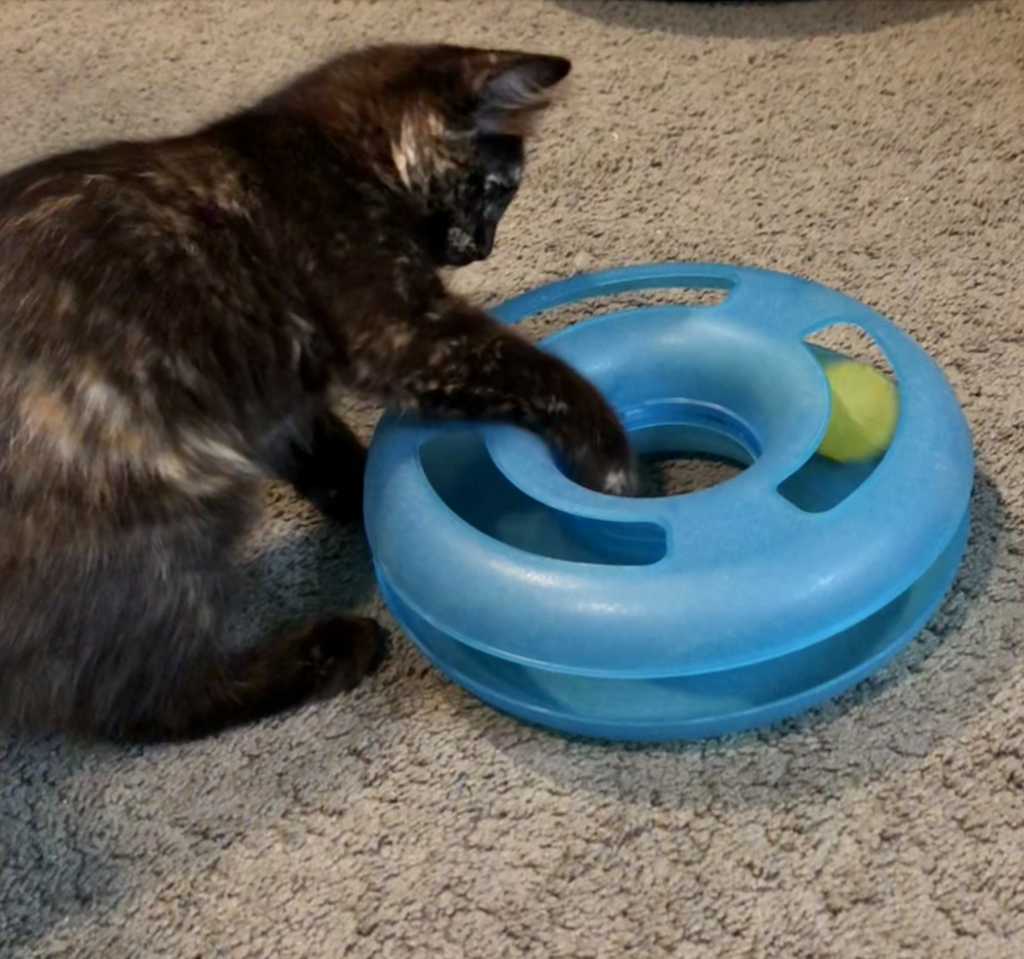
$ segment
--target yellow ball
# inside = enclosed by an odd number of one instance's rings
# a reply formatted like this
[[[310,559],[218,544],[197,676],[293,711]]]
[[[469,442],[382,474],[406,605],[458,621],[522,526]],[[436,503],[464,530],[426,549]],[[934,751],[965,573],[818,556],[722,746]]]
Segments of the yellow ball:
[[[831,412],[825,436],[817,450],[820,455],[838,462],[860,461],[877,457],[887,449],[892,440],[899,414],[899,398],[897,388],[891,380],[871,366],[846,360],[825,360],[823,367],[831,392]]]

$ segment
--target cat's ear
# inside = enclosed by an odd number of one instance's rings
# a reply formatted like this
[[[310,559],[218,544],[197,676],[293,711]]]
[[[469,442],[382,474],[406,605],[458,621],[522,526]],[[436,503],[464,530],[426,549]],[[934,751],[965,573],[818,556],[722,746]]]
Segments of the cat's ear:
[[[549,55],[509,53],[488,54],[486,63],[479,65],[475,78],[475,95],[472,116],[474,127],[480,134],[525,135],[529,133],[536,117],[549,103],[551,89],[559,83],[571,72],[572,64],[567,58]]]

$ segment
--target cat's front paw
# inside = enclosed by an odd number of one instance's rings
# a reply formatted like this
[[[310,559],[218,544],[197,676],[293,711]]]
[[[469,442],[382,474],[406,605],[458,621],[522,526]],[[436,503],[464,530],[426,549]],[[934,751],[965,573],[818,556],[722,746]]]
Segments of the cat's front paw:
[[[642,489],[641,471],[630,447],[627,434],[613,409],[589,382],[576,378],[572,385],[573,400],[569,401],[559,398],[551,407],[556,411],[549,437],[560,454],[568,475],[583,486],[605,494],[619,496],[636,496]]]
[[[629,497],[638,495],[642,487],[640,472],[634,460],[630,455],[608,458],[588,450],[580,450],[574,458],[576,461],[570,472],[573,478],[582,485],[601,493],[617,496]]]
[[[639,495],[642,488],[642,475],[636,458],[631,451],[627,435],[613,412],[602,404],[599,415],[592,418],[588,429],[570,432],[569,441],[563,444],[569,474],[575,481],[593,490],[610,495],[627,497]]]
[[[629,497],[638,495],[642,485],[639,471],[635,463],[631,460],[626,465],[614,467],[607,471],[601,479],[599,487],[600,491],[609,495]]]
[[[291,643],[294,666],[303,676],[308,688],[306,698],[326,699],[355,688],[363,678],[375,672],[388,656],[388,635],[374,619],[356,616],[338,615],[313,624],[293,637]]]

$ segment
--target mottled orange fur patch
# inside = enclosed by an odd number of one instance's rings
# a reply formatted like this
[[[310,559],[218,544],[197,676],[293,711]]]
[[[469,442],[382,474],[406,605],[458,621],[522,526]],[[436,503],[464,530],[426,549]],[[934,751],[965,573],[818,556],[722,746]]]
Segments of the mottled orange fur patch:
[[[0,219],[0,230],[13,232],[23,229],[45,226],[65,213],[82,201],[82,196],[77,194],[65,194],[43,199],[28,210],[7,218]]]

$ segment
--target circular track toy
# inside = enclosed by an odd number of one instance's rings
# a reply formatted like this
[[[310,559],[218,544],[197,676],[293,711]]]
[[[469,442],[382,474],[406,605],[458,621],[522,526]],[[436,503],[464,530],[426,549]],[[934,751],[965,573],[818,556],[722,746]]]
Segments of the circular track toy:
[[[664,264],[614,269],[555,282],[508,301],[492,312],[507,324],[579,300],[643,290],[678,288],[722,290],[725,299],[713,306],[667,304],[609,311],[551,335],[540,344],[591,380],[616,408],[640,456],[700,453],[737,460],[747,467],[723,484],[683,495],[622,498],[587,490],[568,479],[541,438],[523,429],[487,423],[440,423],[387,411],[371,443],[365,483],[365,521],[378,581],[390,611],[422,652],[453,681],[495,708],[526,721],[572,734],[628,741],[665,741],[722,735],[791,717],[853,686],[901,650],[928,621],[953,581],[966,546],[973,475],[972,439],[955,395],[937,364],[900,329],[857,300],[813,282],[765,270],[710,264]],[[870,459],[840,462],[820,454],[833,404],[823,362],[830,356],[806,338],[833,324],[851,324],[873,339],[892,368],[898,390],[898,418],[888,448]]]

